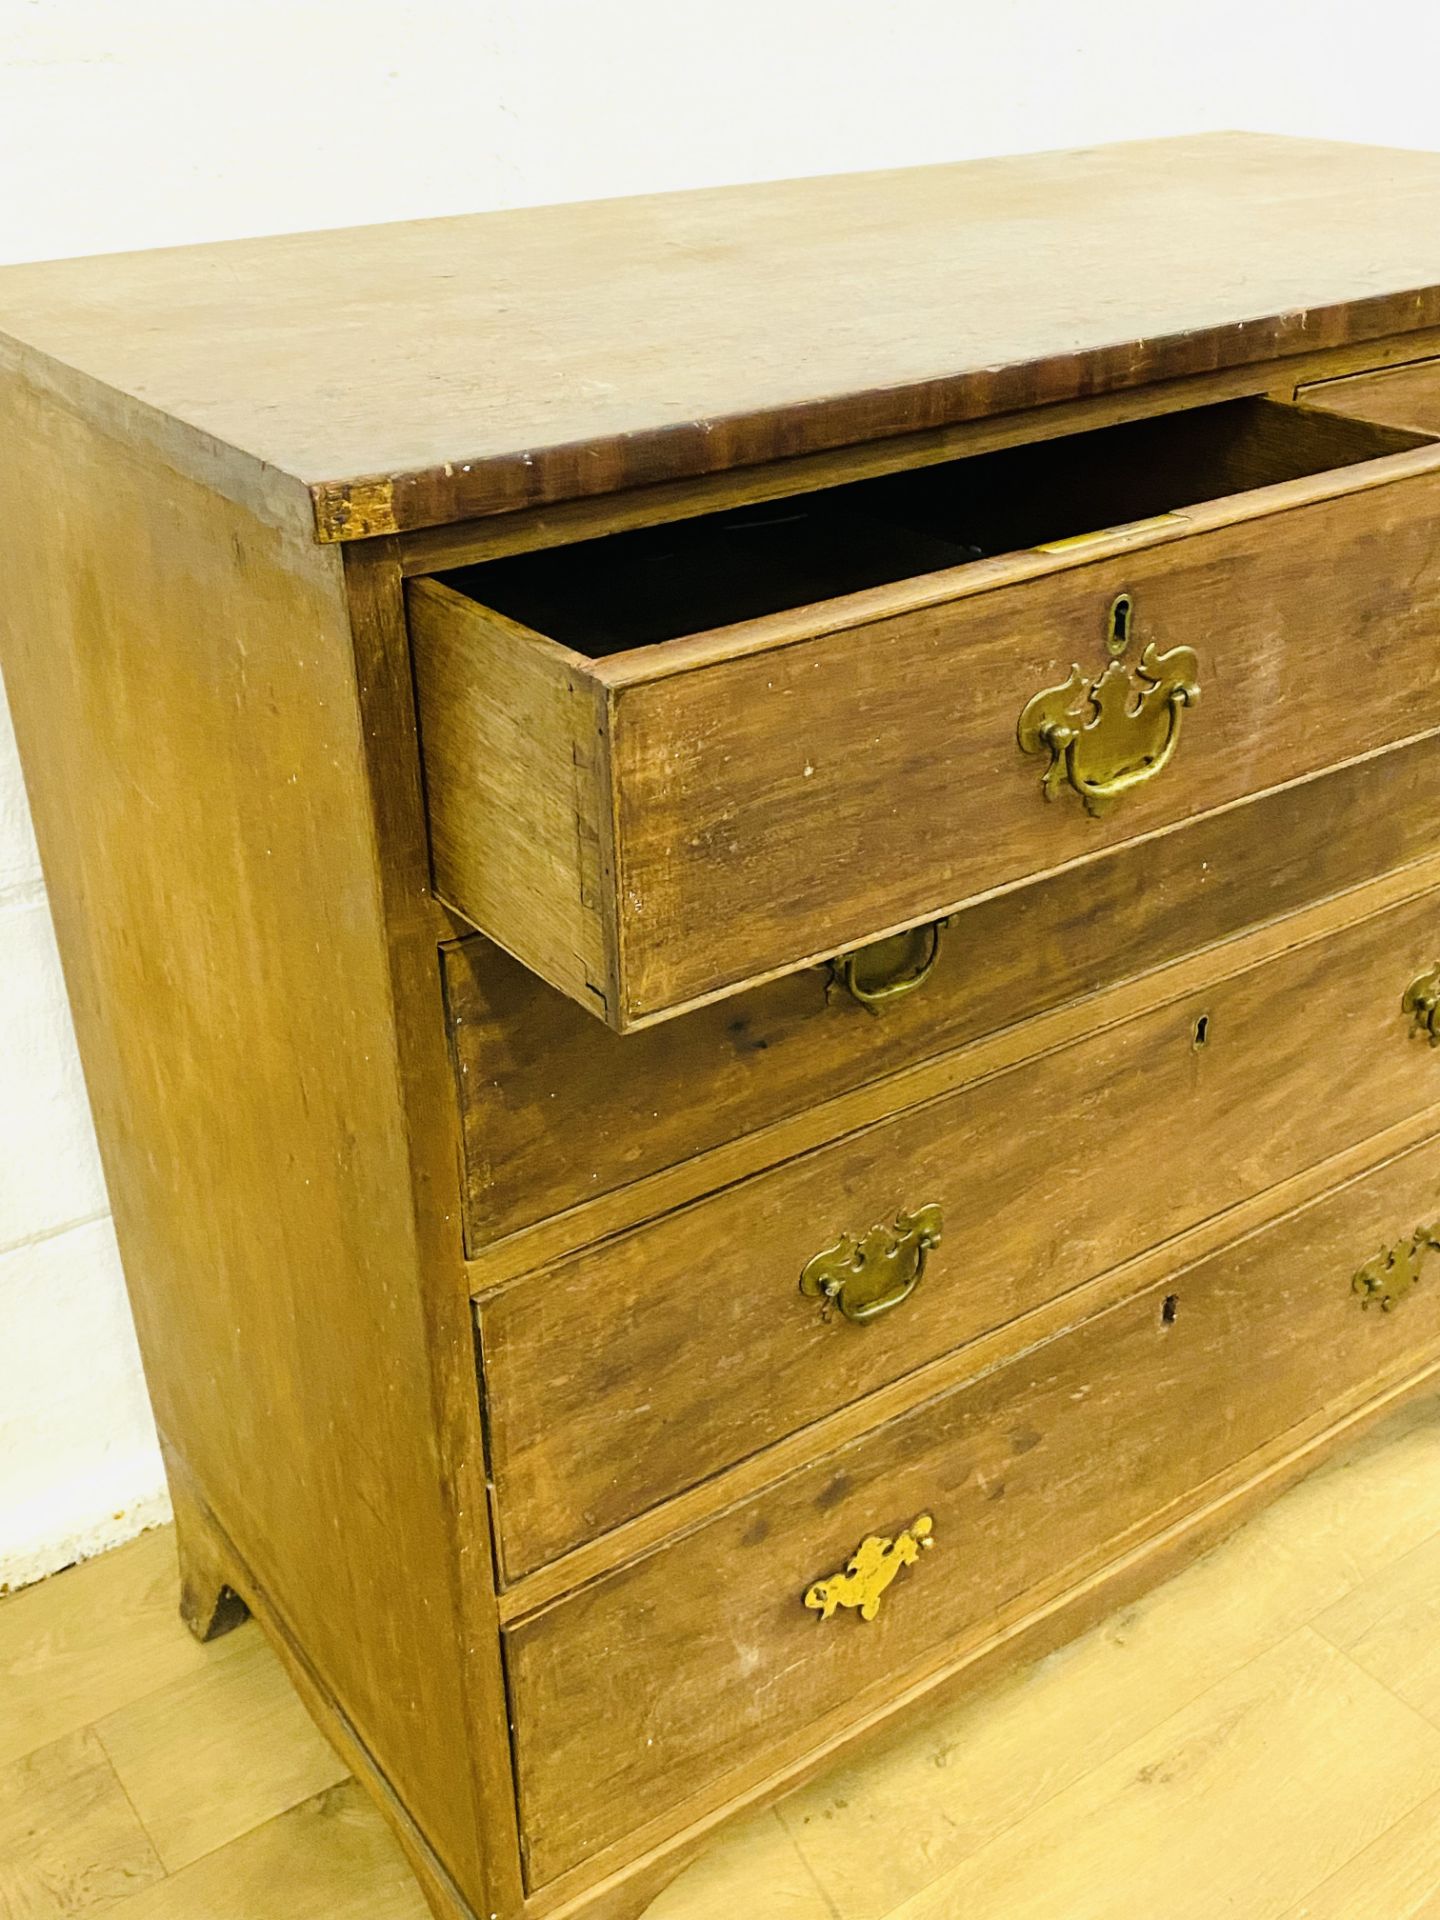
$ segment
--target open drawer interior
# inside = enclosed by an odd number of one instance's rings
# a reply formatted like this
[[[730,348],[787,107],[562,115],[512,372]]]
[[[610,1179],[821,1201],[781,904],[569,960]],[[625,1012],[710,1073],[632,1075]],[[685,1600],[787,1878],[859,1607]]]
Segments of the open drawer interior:
[[[1426,434],[1260,399],[1243,399],[1048,440],[787,498],[471,566],[443,576],[452,588],[587,657],[599,658],[991,557],[1052,544],[1426,444]]]

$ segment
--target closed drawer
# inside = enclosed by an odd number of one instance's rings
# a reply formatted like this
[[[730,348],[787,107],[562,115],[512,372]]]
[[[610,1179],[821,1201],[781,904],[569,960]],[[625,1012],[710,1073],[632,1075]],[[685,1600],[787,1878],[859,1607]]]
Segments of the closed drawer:
[[[1427,894],[893,1117],[536,1273],[480,1301],[478,1312],[501,1569],[512,1580],[733,1462],[1316,1162],[1440,1100],[1440,1056],[1403,1005],[1406,990],[1440,954],[1440,895]],[[922,1273],[909,1297],[861,1325],[800,1287],[812,1260],[873,1229],[869,1268],[894,1292]],[[894,1223],[937,1209],[942,1237],[929,1251]],[[868,1278],[851,1282],[840,1304],[863,1302]]]
[[[628,1831],[665,1818],[758,1752],[798,1758],[808,1727],[892,1702],[902,1683],[959,1660],[1004,1618],[1024,1617],[1026,1594],[1038,1605],[1202,1500],[1205,1484],[1299,1423],[1344,1411],[1433,1358],[1440,1342],[1440,1280],[1434,1273],[1390,1312],[1362,1308],[1353,1277],[1400,1249],[1389,1278],[1399,1280],[1413,1231],[1440,1214],[1440,1145],[1432,1141],[1056,1340],[872,1433],[511,1630],[505,1638],[523,1828],[531,1885],[542,1883]],[[804,1602],[813,1584],[839,1575],[867,1537],[894,1538],[921,1515],[931,1516],[933,1548],[899,1571],[871,1622],[844,1606],[828,1620]]]
[[[1440,725],[1440,558],[1432,534],[1440,503],[1440,450],[1416,436],[1304,409],[1248,400],[868,482],[752,514],[733,513],[491,564],[411,586],[411,621],[437,889],[474,925],[615,1028],[627,1029],[952,910],[973,899]],[[1132,522],[1096,539],[1087,527]]]
[[[949,922],[924,983],[873,1012],[854,1000],[829,966],[803,969],[641,1032],[617,1036],[480,935],[447,947],[442,957],[463,1139],[466,1243],[472,1255],[493,1241],[754,1132],[785,1120],[926,1059],[1346,889],[1428,853],[1440,840],[1440,750],[1424,739],[1271,794],[979,903]],[[903,976],[930,952],[924,928],[861,955],[872,988],[886,963]],[[762,1153],[775,1161],[809,1140]]]
[[[1375,371],[1313,383],[1299,388],[1296,397],[1301,403],[1335,413],[1424,433],[1440,434],[1440,357]]]

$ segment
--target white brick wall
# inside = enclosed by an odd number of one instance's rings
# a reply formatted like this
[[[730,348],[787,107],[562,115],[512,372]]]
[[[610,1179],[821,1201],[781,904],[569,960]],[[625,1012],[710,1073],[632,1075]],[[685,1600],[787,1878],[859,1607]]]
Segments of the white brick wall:
[[[667,187],[893,165],[1230,125],[1440,148],[1440,13],[1431,0],[1379,0],[1361,13],[1347,0],[1213,0],[1203,12],[1133,0],[988,0],[519,0],[250,0],[240,9],[196,7],[191,0],[5,0],[0,6],[0,262]],[[32,1576],[147,1520],[163,1499],[79,1081],[7,726],[0,731],[0,1583]]]

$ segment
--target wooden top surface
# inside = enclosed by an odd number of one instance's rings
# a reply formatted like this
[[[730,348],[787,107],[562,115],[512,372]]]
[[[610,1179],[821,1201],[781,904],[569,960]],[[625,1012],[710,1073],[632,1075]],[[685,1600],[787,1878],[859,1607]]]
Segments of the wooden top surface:
[[[321,539],[354,538],[673,479],[1440,324],[1440,155],[1242,134],[1214,134],[1033,156],[531,209],[16,267],[0,271],[0,348],[49,358],[310,488]]]

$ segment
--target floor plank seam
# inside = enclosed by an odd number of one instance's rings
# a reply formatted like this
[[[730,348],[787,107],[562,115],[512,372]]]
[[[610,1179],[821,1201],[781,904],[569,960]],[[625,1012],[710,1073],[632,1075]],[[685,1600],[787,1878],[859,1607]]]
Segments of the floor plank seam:
[[[806,1878],[814,1888],[830,1920],[845,1920],[841,1912],[805,1851],[798,1843],[790,1829],[780,1816],[780,1807],[774,1810],[777,1825],[781,1828],[791,1852],[800,1862]]]
[[[783,1912],[797,1920],[988,1920],[997,1912],[1115,1918],[1115,1888],[1083,1837],[1096,1812],[1130,1835],[1135,1870],[1153,1895],[1177,1839],[1200,1875],[1176,1893],[1181,1918],[1200,1913],[1213,1851],[1216,1893],[1238,1920],[1417,1920],[1440,1887],[1440,1693],[1431,1700],[1430,1575],[1440,1544],[1428,1489],[1440,1460],[1440,1398],[1429,1411],[1307,1482],[1286,1522],[1277,1507],[1232,1532],[1176,1578],[1114,1611],[1084,1637],[967,1698],[954,1717],[877,1744],[847,1777],[801,1789],[756,1821],[753,1845],[701,1856],[656,1911],[667,1920],[704,1920],[723,1912]],[[4,1769],[24,1806],[27,1761],[60,1743],[64,1777],[103,1786],[104,1806],[64,1824],[64,1875],[91,1872],[89,1848],[123,1831],[134,1878],[113,1878],[81,1908],[54,1878],[44,1837],[17,1827],[0,1850],[0,1913],[15,1890],[39,1920],[103,1909],[161,1920],[203,1912],[269,1920],[273,1887],[253,1883],[257,1858],[306,1879],[305,1909],[335,1920],[376,1920],[411,1911],[388,1881],[351,1879],[351,1860],[395,1860],[373,1853],[380,1824],[351,1778],[282,1802],[303,1785],[293,1740],[278,1736],[271,1646],[253,1637],[247,1674],[216,1688],[218,1661],[189,1643],[158,1587],[169,1552],[137,1542],[17,1599],[0,1669],[12,1673],[23,1733],[46,1733]],[[1252,1889],[1227,1856],[1226,1808],[1248,1803],[1257,1855]],[[1345,1819],[1308,1825],[1311,1791],[1328,1780],[1332,1762],[1348,1779]],[[1234,1732],[1245,1749],[1188,1787],[1186,1765]],[[1267,1779],[1271,1697],[1284,1708],[1280,1776]],[[1266,1814],[1268,1792],[1298,1768],[1306,1794]],[[993,1766],[1020,1766],[1011,1792],[984,1797]],[[323,1818],[338,1793],[353,1796],[340,1827]],[[1385,1776],[1391,1790],[1373,1795],[1365,1783]]]
[[[172,1871],[156,1838],[142,1815],[100,1730],[99,1722],[90,1722],[86,1729],[95,1740],[104,1756],[119,1791],[128,1806],[137,1826],[145,1838],[162,1870],[161,1879],[172,1878]],[[167,1689],[163,1686],[142,1697],[151,1698]]]

